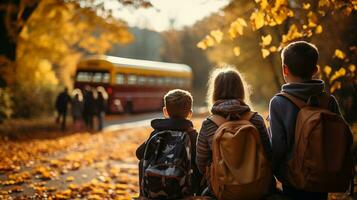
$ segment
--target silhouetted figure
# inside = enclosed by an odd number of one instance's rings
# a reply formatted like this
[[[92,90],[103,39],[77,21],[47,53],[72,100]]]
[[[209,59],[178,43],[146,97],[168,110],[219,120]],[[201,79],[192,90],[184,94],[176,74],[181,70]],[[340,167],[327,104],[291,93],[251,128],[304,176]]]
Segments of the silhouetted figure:
[[[90,87],[91,86],[87,86],[85,89],[84,96],[83,117],[85,122],[86,128],[92,130],[93,128],[93,117],[95,113],[95,101],[93,92]]]
[[[98,120],[98,131],[100,131],[103,129],[103,125],[105,114],[107,104],[107,100],[108,96],[104,88],[100,86],[101,87],[97,87],[97,91],[96,106],[96,116]]]
[[[66,119],[68,104],[69,104],[71,99],[68,93],[68,89],[66,87],[57,97],[56,102],[55,104],[58,115],[56,121],[61,124],[61,130],[64,131],[66,127]]]
[[[76,131],[82,128],[83,110],[83,95],[80,89],[76,89],[73,92],[72,107],[72,111],[73,123]]]

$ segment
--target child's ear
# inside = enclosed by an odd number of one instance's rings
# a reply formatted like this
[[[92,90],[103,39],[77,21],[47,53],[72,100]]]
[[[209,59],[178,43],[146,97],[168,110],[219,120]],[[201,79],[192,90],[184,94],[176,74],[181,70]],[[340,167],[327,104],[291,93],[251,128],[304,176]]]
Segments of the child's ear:
[[[319,67],[315,66],[312,74],[312,77],[316,79],[319,78]]]
[[[283,71],[282,69],[283,73],[284,76],[288,76],[289,74],[289,70],[287,66],[288,65],[283,65]]]
[[[185,118],[189,120],[191,119],[193,114],[193,110],[191,109],[189,112],[188,116]]]
[[[164,105],[163,110],[163,114],[165,118],[169,118],[169,115],[166,107]]]

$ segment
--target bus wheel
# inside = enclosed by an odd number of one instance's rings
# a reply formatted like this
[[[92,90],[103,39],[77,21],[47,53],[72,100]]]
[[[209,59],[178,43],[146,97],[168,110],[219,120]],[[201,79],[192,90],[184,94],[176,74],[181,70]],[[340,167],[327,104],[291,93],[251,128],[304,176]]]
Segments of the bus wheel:
[[[130,102],[127,102],[124,109],[125,113],[129,114],[133,113],[133,106],[132,102],[128,101]]]

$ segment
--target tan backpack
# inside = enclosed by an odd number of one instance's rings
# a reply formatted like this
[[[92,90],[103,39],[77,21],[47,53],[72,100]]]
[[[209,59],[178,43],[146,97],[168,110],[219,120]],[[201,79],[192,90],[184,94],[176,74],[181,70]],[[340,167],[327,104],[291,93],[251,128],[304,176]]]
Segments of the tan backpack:
[[[287,93],[278,94],[287,98],[300,109],[297,118],[295,132],[295,143],[292,157],[288,162],[287,179],[295,187],[302,190],[316,192],[345,192],[348,188],[353,175],[353,163],[351,151],[351,147],[353,140],[351,131],[348,125],[341,116],[335,113],[331,112],[328,108],[331,97],[324,92],[321,96],[314,98],[317,102],[318,106],[311,106],[312,97],[307,103]]]
[[[256,113],[248,112],[243,115],[241,119],[237,121],[228,121],[222,117],[217,115],[210,116],[210,119],[219,127],[213,137],[212,144],[212,162],[208,172],[207,171],[213,192],[219,200],[237,200],[241,199],[245,200],[254,199],[260,199],[269,193],[271,186],[273,176],[270,164],[266,158],[265,154],[258,130],[249,120]]]

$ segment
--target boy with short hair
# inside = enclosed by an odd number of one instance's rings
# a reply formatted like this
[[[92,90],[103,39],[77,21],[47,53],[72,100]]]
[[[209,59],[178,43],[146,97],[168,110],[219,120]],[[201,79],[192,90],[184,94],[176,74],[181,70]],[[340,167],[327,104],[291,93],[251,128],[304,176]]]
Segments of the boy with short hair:
[[[278,94],[271,99],[269,109],[269,115],[270,131],[272,135],[273,165],[275,175],[280,182],[282,182],[283,189],[283,193],[294,199],[313,199],[317,200],[322,199],[327,199],[328,193],[326,192],[313,192],[303,191],[293,187],[287,177],[288,165],[288,161],[292,158],[295,142],[295,132],[297,117],[300,110],[290,99]],[[325,85],[322,80],[312,79],[313,75],[317,73],[318,69],[317,64],[319,54],[317,49],[313,44],[303,41],[298,41],[290,44],[284,48],[281,54],[282,64],[282,72],[286,84],[283,85],[281,92],[292,96],[307,103],[311,97],[321,95],[325,90]],[[327,109],[341,116],[338,104],[334,97],[330,96]]]
[[[141,190],[141,195],[155,199],[174,199],[192,195],[199,192],[200,181],[202,177],[198,170],[195,159],[196,155],[196,144],[197,132],[194,128],[190,119],[192,115],[192,107],[193,99],[189,92],[180,89],[176,89],[168,92],[164,97],[164,104],[163,111],[164,119],[155,119],[151,121],[151,125],[154,130],[146,142],[141,145],[136,151],[136,155],[139,160],[139,179]],[[174,189],[169,187],[177,187],[177,184],[172,182],[168,179],[169,176],[175,176],[183,173],[188,173],[190,178],[185,180],[187,187],[180,185],[178,191],[173,191]],[[154,174],[152,177],[159,176],[164,181],[158,180],[157,184],[150,176]],[[154,166],[162,166],[166,164],[175,166],[170,168],[159,168]],[[153,185],[160,186],[156,189],[144,187],[150,187]],[[181,165],[186,162],[187,164],[180,167],[174,165]],[[183,172],[177,168],[186,168]],[[177,170],[170,175],[170,171]],[[159,146],[155,144],[162,142]],[[165,185],[172,185],[168,187]]]

